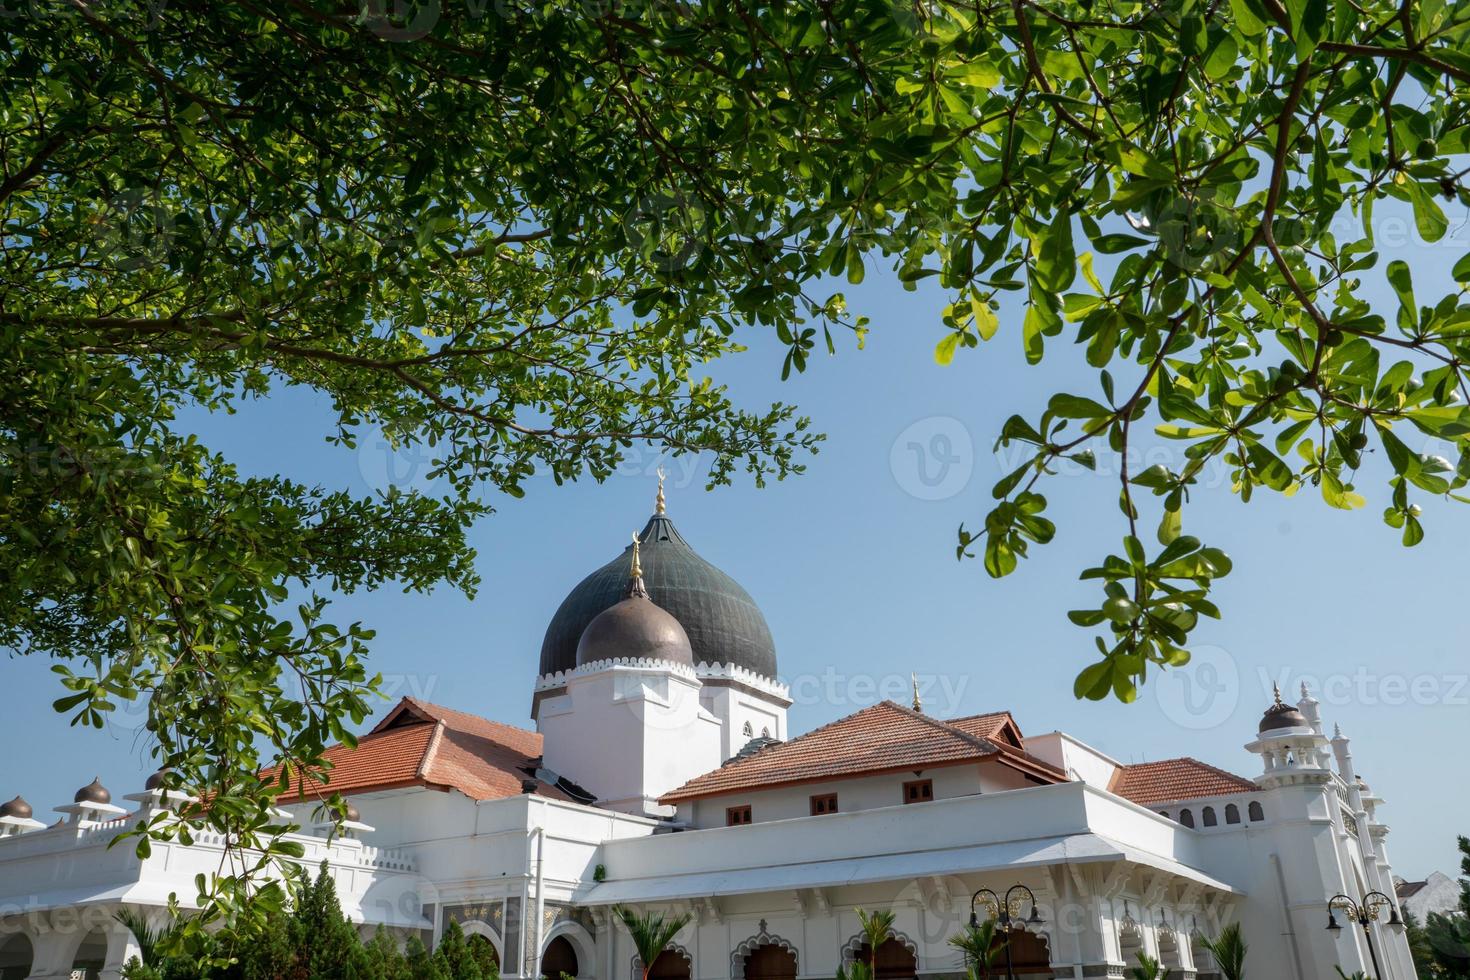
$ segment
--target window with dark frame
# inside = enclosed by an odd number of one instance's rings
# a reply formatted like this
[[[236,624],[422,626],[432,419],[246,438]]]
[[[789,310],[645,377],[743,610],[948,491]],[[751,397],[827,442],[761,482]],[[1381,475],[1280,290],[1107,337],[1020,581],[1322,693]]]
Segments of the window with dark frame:
[[[933,801],[933,793],[932,780],[928,779],[908,781],[903,784],[903,804],[909,804]]]
[[[728,807],[726,811],[727,819],[727,826],[740,826],[752,823],[752,808],[748,805]]]
[[[823,795],[815,795],[810,798],[810,809],[811,815],[824,815],[838,812],[838,798],[836,794],[825,794]]]

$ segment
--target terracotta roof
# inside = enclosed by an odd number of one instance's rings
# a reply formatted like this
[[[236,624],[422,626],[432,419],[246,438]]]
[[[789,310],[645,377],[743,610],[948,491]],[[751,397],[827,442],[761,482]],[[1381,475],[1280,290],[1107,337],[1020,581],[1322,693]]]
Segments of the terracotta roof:
[[[1409,898],[1421,891],[1428,885],[1428,880],[1415,882],[1405,881],[1399,882],[1396,887],[1396,895],[1400,900]]]
[[[1109,788],[1111,792],[1139,805],[1150,806],[1161,803],[1253,791],[1259,788],[1254,782],[1188,757],[1122,766],[1116,773]]]
[[[1066,781],[1063,772],[1004,742],[999,743],[892,702],[884,701],[783,743],[771,745],[743,758],[738,757],[664,795],[659,802],[670,803],[731,792],[897,771],[911,771],[939,766],[991,760],[1016,768],[1044,782]]]
[[[1007,741],[1017,747],[1021,746],[1021,735],[1019,727],[1008,710],[953,719],[947,719],[945,723],[977,737],[989,740]]]
[[[345,795],[414,786],[446,791],[454,789],[477,801],[521,795],[523,781],[531,779],[541,754],[541,735],[413,698],[405,698],[354,747],[337,744],[324,753],[331,765],[323,785],[307,779],[302,784],[309,795],[325,797],[336,791]],[[537,781],[536,794],[567,800],[576,798],[555,785]]]

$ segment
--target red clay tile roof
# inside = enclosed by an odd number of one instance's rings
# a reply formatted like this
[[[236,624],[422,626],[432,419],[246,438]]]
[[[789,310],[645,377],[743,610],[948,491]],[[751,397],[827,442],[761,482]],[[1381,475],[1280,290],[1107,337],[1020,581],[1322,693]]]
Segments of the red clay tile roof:
[[[1183,758],[1122,766],[1115,775],[1109,788],[1111,792],[1139,805],[1150,806],[1161,803],[1253,791],[1259,787],[1253,782],[1192,758]]]
[[[1006,741],[1017,747],[1021,747],[1021,736],[1019,728],[1009,711],[1003,711],[945,720],[946,724],[980,738],[990,740]]]
[[[1064,782],[1066,776],[1046,763],[1003,742],[998,743],[886,700],[783,743],[774,744],[746,757],[733,759],[722,767],[690,781],[663,796],[659,802],[670,803],[724,793],[896,771],[908,771],[991,759],[1021,770],[1045,782]]]
[[[456,790],[475,800],[497,799],[521,794],[523,780],[529,779],[541,752],[541,735],[409,697],[404,699],[353,748],[337,745],[324,753],[332,765],[325,784],[304,780],[306,794],[324,797],[336,791],[345,795],[412,786],[441,790]],[[552,785],[539,782],[535,793],[564,800],[573,798]]]

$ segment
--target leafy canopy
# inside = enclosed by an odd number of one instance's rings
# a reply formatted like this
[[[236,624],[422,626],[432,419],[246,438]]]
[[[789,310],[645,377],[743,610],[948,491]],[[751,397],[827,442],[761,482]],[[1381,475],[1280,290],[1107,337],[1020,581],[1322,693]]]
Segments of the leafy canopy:
[[[1100,659],[1077,678],[1079,696],[1132,699],[1150,667],[1181,664],[1214,580],[1231,569],[1224,552],[1183,533],[1183,507],[1205,466],[1224,461],[1241,496],[1314,488],[1331,507],[1362,507],[1355,476],[1366,452],[1381,450],[1392,469],[1387,520],[1410,546],[1422,538],[1417,496],[1457,494],[1470,477],[1464,369],[1470,314],[1462,292],[1426,296],[1403,261],[1382,263],[1372,236],[1372,209],[1387,197],[1412,210],[1421,237],[1438,242],[1466,191],[1469,5],[1464,0],[1049,2],[629,0],[590,5],[521,2],[345,5],[323,0],[233,6],[178,0],[148,8],[65,0],[10,17],[0,48],[0,509],[0,644],[53,659],[68,692],[57,707],[94,726],[127,700],[146,702],[150,733],[175,785],[210,793],[211,807],[190,814],[268,863],[293,856],[256,773],[266,766],[322,780],[322,750],[366,716],[374,684],[362,661],[370,631],[329,622],[324,594],[383,585],[475,587],[463,529],[487,509],[479,487],[520,494],[529,474],[605,477],[635,442],[711,455],[715,483],[745,467],[759,480],[795,473],[818,440],[788,405],[746,410],[711,378],[711,362],[739,351],[741,328],[773,329],[784,345],[786,374],[866,327],[831,281],[860,282],[875,261],[948,291],[938,361],[1000,335],[999,295],[1020,292],[1026,315],[1009,333],[1037,363],[1071,339],[1098,374],[1098,391],[1057,393],[1039,417],[1007,419],[999,435],[1027,458],[994,488],[995,505],[958,543],[997,577],[1054,534],[1040,485],[1064,459],[1092,466],[1100,443],[1119,454],[1123,547],[1084,574],[1102,584],[1097,606],[1071,615],[1096,635]],[[450,490],[363,496],[240,472],[178,425],[182,410],[228,410],[285,385],[320,391],[337,412],[330,440],[348,446],[376,431],[433,453]],[[251,914],[247,873],[203,881],[205,916]],[[1130,471],[1127,449],[1148,430],[1183,447],[1179,464]],[[1371,308],[1358,286],[1385,276],[1398,308]],[[1458,461],[1413,451],[1422,435],[1454,444]],[[150,838],[188,832],[166,820],[144,829]]]

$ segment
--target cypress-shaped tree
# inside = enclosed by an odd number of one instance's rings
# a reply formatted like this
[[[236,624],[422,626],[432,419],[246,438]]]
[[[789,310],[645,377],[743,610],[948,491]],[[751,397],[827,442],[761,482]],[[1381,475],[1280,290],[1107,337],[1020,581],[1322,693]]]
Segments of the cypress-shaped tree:
[[[404,954],[407,967],[407,977],[411,980],[452,980],[439,967],[418,936],[413,936],[408,941]]]
[[[471,956],[478,967],[483,980],[499,980],[500,974],[498,954],[492,942],[483,935],[476,934],[467,937],[467,945]]]
[[[444,932],[433,956],[434,962],[445,976],[454,980],[484,980],[478,964],[472,955],[465,937],[458,923],[451,922]]]
[[[298,946],[296,962],[310,980],[365,980],[362,943],[355,927],[343,914],[328,864],[324,861],[314,882],[302,892],[296,912]]]

